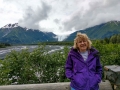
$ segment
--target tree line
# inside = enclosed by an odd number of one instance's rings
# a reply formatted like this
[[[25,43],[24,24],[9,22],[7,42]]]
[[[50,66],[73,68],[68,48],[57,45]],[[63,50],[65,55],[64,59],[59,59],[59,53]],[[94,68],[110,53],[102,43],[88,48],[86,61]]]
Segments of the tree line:
[[[104,38],[104,39],[100,41],[102,42],[111,43],[115,44],[116,43],[120,43],[120,34],[116,34],[108,38]]]
[[[0,48],[4,48],[8,46],[12,46],[8,43],[0,43]]]

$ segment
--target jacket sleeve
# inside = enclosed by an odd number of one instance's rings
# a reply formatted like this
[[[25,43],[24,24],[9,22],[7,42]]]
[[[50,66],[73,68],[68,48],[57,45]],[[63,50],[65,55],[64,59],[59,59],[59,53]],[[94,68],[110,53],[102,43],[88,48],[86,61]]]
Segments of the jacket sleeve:
[[[65,68],[65,74],[67,78],[72,79],[73,75],[73,62],[71,58],[71,55],[69,54],[66,61]]]
[[[101,65],[99,56],[97,57],[96,68],[96,74],[99,80],[99,83],[101,81],[102,77],[102,65]]]

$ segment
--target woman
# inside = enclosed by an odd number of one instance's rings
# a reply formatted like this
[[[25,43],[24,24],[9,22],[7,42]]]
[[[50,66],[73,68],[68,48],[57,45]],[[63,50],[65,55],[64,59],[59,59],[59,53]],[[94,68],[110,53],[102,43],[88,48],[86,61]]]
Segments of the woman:
[[[102,68],[100,62],[99,55],[98,55],[99,53],[95,48],[91,47],[91,42],[86,34],[78,33],[77,34],[77,35],[75,39],[74,40],[74,45],[71,49],[68,55],[68,57],[66,61],[65,69],[66,71],[65,70],[66,77],[70,79],[71,80],[70,87],[71,85],[71,90],[99,90],[99,85],[97,84],[101,82],[101,78]]]

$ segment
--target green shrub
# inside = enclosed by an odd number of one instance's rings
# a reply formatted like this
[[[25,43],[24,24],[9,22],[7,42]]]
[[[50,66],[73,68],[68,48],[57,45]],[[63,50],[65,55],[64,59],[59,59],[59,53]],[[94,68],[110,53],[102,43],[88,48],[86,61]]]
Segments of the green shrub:
[[[26,49],[27,50],[22,50],[21,52],[13,51],[8,55],[6,56],[4,60],[0,60],[0,85],[18,84],[22,84],[39,83],[45,83],[60,82],[64,82],[69,81],[65,76],[65,70],[64,68],[68,53],[70,49],[68,46],[65,46],[63,50],[57,51],[53,53],[49,54],[48,52],[49,51],[45,49],[45,45],[40,44],[34,51],[30,52]],[[101,41],[95,41],[94,40],[93,45],[98,51],[99,49],[100,55],[101,63],[103,67],[106,65],[111,65],[115,64],[120,65],[120,45],[118,44],[113,44],[101,43]]]

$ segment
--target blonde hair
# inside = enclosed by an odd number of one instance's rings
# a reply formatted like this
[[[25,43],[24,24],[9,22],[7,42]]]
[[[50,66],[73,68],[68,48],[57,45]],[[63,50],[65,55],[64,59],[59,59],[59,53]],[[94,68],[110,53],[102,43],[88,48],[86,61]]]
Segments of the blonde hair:
[[[75,39],[74,38],[74,43],[73,47],[74,49],[78,49],[77,43],[81,40],[86,40],[88,44],[88,48],[86,49],[90,49],[91,47],[92,42],[90,40],[86,34],[83,34],[79,32],[78,31]]]

